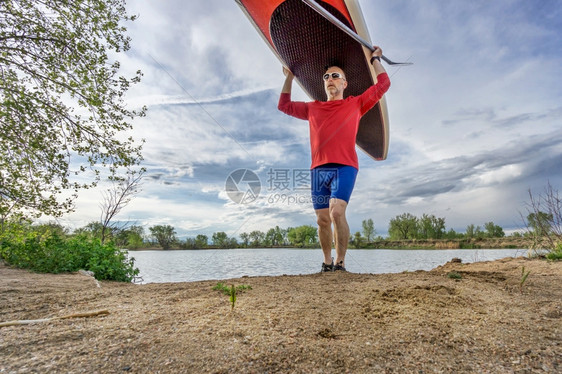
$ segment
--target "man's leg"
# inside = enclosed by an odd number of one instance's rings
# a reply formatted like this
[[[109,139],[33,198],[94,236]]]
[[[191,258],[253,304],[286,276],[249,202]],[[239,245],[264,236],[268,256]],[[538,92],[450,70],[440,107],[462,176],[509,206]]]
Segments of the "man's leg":
[[[357,169],[351,166],[339,166],[336,177],[331,183],[331,198],[329,203],[330,217],[334,227],[334,232],[336,252],[336,258],[335,263],[345,268],[345,258],[350,235],[349,228],[346,217],[346,209],[353,190],[357,174]]]
[[[336,252],[336,258],[335,263],[340,264],[345,267],[345,257],[348,245],[350,233],[349,232],[349,228],[345,214],[348,203],[344,200],[333,198],[330,201],[329,214],[330,218],[334,225],[334,232]]]
[[[318,232],[320,244],[323,252],[324,258],[324,263],[329,266],[332,262],[331,252],[332,248],[332,242],[333,238],[332,233],[330,213],[329,207],[324,209],[319,209],[315,210],[317,216]]]

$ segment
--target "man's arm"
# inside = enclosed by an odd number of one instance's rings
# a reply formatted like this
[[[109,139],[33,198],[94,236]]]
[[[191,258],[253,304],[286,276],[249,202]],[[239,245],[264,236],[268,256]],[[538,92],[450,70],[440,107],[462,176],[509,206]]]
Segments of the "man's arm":
[[[377,46],[373,46],[374,50],[371,55],[372,59],[372,64],[374,68],[375,72],[377,76],[382,73],[386,72],[380,60],[381,57],[383,53],[382,52],[381,48]]]
[[[293,73],[288,69],[285,67],[283,67],[283,73],[284,73],[286,77],[281,93],[291,93],[292,85],[292,84],[294,77]]]
[[[377,76],[377,80],[376,84],[370,87],[359,97],[361,108],[361,115],[363,115],[378,102],[390,87],[390,81],[388,75],[385,70],[380,61],[380,56],[382,56],[382,51],[380,47],[374,46],[374,51],[371,59],[373,67]],[[379,57],[378,59],[374,57]]]
[[[291,102],[291,94],[292,84],[294,77],[293,73],[287,68],[283,67],[283,71],[286,77],[281,93],[278,105],[278,109],[283,112],[294,117],[299,118],[304,120],[308,119],[308,108],[306,103],[302,102]]]

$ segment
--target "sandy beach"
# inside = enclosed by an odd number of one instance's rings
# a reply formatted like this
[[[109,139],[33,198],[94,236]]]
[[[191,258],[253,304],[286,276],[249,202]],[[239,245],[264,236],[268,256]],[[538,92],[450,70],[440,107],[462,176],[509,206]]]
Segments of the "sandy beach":
[[[560,373],[562,367],[562,263],[535,259],[510,259],[470,264],[450,262],[433,270],[388,274],[321,273],[309,275],[269,277],[248,277],[223,281],[229,285],[249,285],[251,289],[239,294],[233,311],[228,296],[212,289],[218,281],[137,285],[112,282],[98,282],[84,274],[37,274],[0,264],[0,322],[16,321],[11,326],[0,327],[0,373],[57,372],[78,373],[386,373],[478,372],[483,373]],[[54,318],[25,325],[18,321]],[[521,285],[523,267],[529,275]]]

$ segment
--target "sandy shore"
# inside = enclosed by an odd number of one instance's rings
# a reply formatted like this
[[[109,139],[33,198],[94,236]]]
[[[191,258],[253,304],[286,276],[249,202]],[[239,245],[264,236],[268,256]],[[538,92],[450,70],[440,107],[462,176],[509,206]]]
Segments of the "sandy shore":
[[[227,296],[211,289],[218,281],[138,285],[102,281],[99,288],[92,278],[81,274],[37,274],[0,265],[0,322],[71,316],[67,318],[0,328],[0,373],[56,372],[67,373],[335,373],[412,373],[452,372],[527,373],[562,373],[562,263],[518,258],[471,264],[449,263],[433,270],[394,274],[366,274],[336,273],[273,277],[252,277],[229,280],[227,284],[248,285],[253,288],[239,295],[233,312]],[[521,289],[522,267],[531,272]],[[77,313],[106,312],[89,317],[72,316]],[[456,271],[463,278],[457,281],[447,275]]]

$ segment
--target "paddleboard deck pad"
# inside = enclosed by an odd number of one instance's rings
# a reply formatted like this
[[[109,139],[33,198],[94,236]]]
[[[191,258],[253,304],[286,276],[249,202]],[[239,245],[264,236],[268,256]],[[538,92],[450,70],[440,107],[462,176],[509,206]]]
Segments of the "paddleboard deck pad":
[[[312,100],[325,101],[326,97],[322,77],[328,66],[339,66],[345,71],[348,82],[348,86],[344,92],[345,96],[358,96],[376,82],[376,75],[370,61],[371,52],[349,36],[301,0],[236,0],[252,23],[281,62],[293,72],[298,83]],[[383,160],[387,158],[389,139],[388,115],[385,96],[361,118],[355,144],[374,160]],[[368,32],[357,0],[317,0],[319,4],[362,37],[369,41]]]

